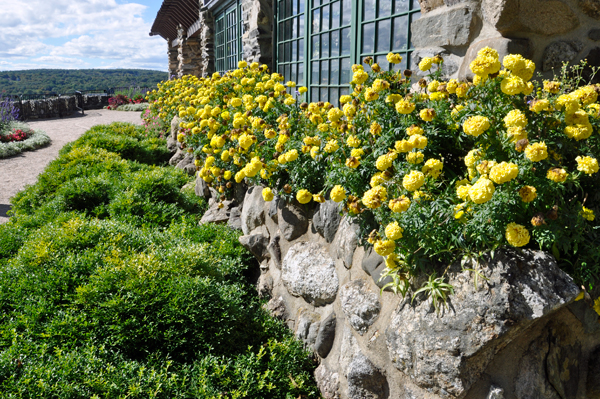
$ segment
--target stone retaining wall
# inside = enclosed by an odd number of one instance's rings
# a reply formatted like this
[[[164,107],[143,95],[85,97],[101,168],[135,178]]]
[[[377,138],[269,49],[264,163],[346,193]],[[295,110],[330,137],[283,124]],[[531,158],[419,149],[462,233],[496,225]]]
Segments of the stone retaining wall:
[[[19,117],[23,120],[57,117],[64,117],[72,114],[77,111],[77,103],[76,96],[72,95],[36,100],[28,100],[14,103],[19,110]],[[83,106],[84,110],[93,109],[100,109],[108,105],[108,100],[109,96],[106,93],[101,95],[83,95]]]
[[[338,203],[329,200],[321,204],[287,203],[283,200],[263,201],[261,187],[235,186],[234,199],[222,201],[218,192],[197,177],[196,194],[208,200],[209,208],[199,223],[225,223],[243,233],[239,240],[256,258],[261,267],[257,285],[258,295],[269,298],[268,309],[273,315],[282,319],[320,361],[314,375],[324,398],[329,399],[594,399],[600,398],[600,320],[587,297],[577,301],[580,291],[569,276],[559,269],[553,256],[540,251],[504,249],[482,264],[450,265],[447,276],[455,290],[446,308],[437,313],[429,299],[419,296],[412,300],[381,289],[388,281],[380,279],[385,266],[383,258],[370,249],[359,245],[358,228],[350,218],[341,215]],[[180,147],[176,139],[180,121],[174,117],[167,145],[175,153],[170,163],[192,175],[196,172],[192,156]],[[472,272],[466,269],[478,269],[482,276],[475,285]]]
[[[488,46],[498,50],[501,57],[510,53],[519,53],[535,62],[538,70],[547,78],[552,78],[553,70],[557,73],[563,62],[577,62],[582,59],[587,59],[590,65],[600,66],[600,0],[419,0],[421,7],[422,17],[411,24],[411,38],[416,49],[413,54],[411,69],[423,75],[418,69],[417,64],[423,57],[441,54],[445,60],[444,68],[446,76],[463,80],[472,77],[469,65],[479,49]]]

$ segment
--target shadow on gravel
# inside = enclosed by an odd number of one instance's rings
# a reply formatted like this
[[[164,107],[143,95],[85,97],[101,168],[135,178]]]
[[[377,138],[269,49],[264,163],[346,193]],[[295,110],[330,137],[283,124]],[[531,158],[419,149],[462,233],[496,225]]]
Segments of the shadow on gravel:
[[[8,217],[7,212],[11,209],[11,205],[4,204],[0,204],[0,217]]]

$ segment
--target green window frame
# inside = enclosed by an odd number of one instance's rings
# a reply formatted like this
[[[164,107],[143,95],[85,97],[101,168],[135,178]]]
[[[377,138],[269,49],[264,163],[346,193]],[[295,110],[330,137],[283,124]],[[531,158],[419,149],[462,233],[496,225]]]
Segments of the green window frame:
[[[414,47],[411,40],[410,26],[412,21],[418,19],[421,15],[418,0],[363,0],[362,3],[360,27],[358,31],[359,37],[357,41],[360,45],[358,53],[360,61],[367,56],[372,56],[383,70],[403,70],[410,66],[410,57]],[[390,66],[385,56],[390,52],[398,53],[403,56],[402,63]]]
[[[242,40],[241,42],[243,24],[241,17],[241,9],[239,1],[235,1],[215,12],[215,67],[216,71],[222,74],[230,70],[237,68],[238,61],[242,59]]]
[[[410,63],[410,55],[414,49],[410,35],[410,23],[421,16],[418,0],[276,0],[275,25],[275,60],[276,70],[288,80],[294,80],[300,85],[308,86],[309,101],[329,101],[338,106],[339,96],[350,93],[351,65],[362,63],[362,59],[367,56],[372,56],[382,69],[405,70]],[[390,65],[385,57],[389,52],[400,53],[403,57],[402,64]],[[303,47],[301,52],[299,44]]]

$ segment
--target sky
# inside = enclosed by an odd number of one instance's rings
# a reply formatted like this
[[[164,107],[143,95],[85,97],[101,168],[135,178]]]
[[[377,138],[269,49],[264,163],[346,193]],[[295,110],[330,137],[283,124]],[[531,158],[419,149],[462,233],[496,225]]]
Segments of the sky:
[[[47,68],[52,69],[129,68],[167,71],[167,42],[160,36],[149,36],[150,29],[163,0],[0,0],[0,71]]]

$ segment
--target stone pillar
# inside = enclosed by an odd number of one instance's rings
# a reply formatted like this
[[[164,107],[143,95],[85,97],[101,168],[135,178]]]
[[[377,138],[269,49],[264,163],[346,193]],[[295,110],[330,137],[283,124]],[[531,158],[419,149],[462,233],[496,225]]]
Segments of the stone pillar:
[[[199,34],[200,40],[201,55],[200,60],[200,76],[207,76],[211,74],[215,71],[214,50],[214,19],[211,12],[201,9],[199,17],[202,23],[201,33]]]
[[[178,52],[178,47],[173,47],[171,41],[168,41],[168,67],[169,79],[173,78],[172,77],[177,75],[178,63],[178,58],[177,60]]]
[[[242,12],[242,19],[244,28],[242,37],[243,51],[243,58],[248,62],[257,62],[268,65],[272,70],[273,56],[272,40],[273,36],[273,10],[271,2],[267,0],[243,0],[241,4]]]
[[[184,30],[181,24],[178,27],[177,32],[178,36],[177,37],[177,44],[178,42],[177,51],[178,51],[177,56],[177,77],[180,78],[184,75],[184,65],[186,54],[184,46],[185,34]]]
[[[180,62],[180,73],[183,75],[189,75],[202,76],[202,55],[201,40],[196,36],[185,39],[180,45],[180,51],[182,55]]]

